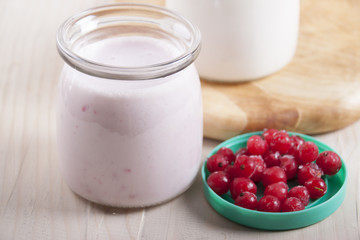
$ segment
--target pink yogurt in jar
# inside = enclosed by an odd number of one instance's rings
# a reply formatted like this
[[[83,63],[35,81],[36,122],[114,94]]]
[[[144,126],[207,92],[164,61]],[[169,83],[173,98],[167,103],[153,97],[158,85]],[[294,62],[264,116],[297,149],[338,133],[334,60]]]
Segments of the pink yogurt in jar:
[[[91,9],[76,15],[68,20],[60,27],[57,37],[58,51],[66,62],[60,77],[58,96],[57,133],[60,168],[64,179],[71,189],[79,195],[91,201],[107,205],[122,207],[139,207],[157,204],[173,198],[185,191],[192,183],[200,168],[202,144],[202,109],[200,81],[193,63],[199,52],[200,38],[199,31],[184,18],[163,8],[148,5],[130,4],[118,4]]]

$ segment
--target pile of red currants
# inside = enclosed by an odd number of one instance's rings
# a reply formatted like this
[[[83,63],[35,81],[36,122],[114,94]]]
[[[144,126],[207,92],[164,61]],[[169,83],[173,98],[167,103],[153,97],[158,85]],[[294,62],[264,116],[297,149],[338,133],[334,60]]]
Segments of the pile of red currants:
[[[246,147],[238,149],[235,154],[231,149],[224,147],[219,149],[216,154],[207,159],[206,165],[210,174],[207,180],[209,186],[217,195],[222,195],[230,191],[235,204],[248,209],[266,212],[289,212],[303,210],[308,204],[310,199],[317,199],[325,195],[327,188],[326,182],[322,178],[323,175],[334,175],[340,170],[342,163],[340,158],[334,151],[325,151],[320,153],[316,144],[310,141],[306,141],[298,135],[294,135],[290,136],[285,130],[265,129],[261,135],[253,135],[248,139]],[[258,184],[262,184],[265,190],[262,197],[258,200],[257,198]],[[289,180],[294,181],[298,184],[290,189],[287,183]]]

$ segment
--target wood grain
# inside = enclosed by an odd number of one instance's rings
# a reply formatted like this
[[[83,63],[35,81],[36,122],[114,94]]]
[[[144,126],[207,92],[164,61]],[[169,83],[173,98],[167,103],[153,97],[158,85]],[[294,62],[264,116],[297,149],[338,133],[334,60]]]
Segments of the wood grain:
[[[56,51],[55,44],[55,35],[57,28],[64,19],[79,11],[98,5],[113,2],[97,0],[66,0],[58,1],[36,0],[29,1],[21,0],[7,0],[1,2],[0,15],[0,72],[0,240],[43,240],[118,239],[122,240],[131,239],[159,240],[164,239],[184,240],[193,239],[245,239],[256,239],[260,240],[281,239],[303,240],[307,239],[328,240],[353,240],[360,239],[359,196],[360,121],[341,130],[316,137],[336,149],[343,157],[348,167],[349,177],[347,195],[343,204],[333,215],[321,222],[306,228],[290,231],[268,232],[247,228],[228,221],[216,213],[207,203],[202,192],[200,173],[193,186],[181,196],[162,205],[149,208],[127,209],[103,207],[84,200],[73,193],[63,181],[58,171],[55,123],[55,95],[58,78],[63,62]],[[205,139],[202,160],[219,141]],[[319,1],[303,0],[304,6],[308,6],[310,11],[310,4],[320,5]],[[353,70],[350,65],[349,74]]]
[[[210,82],[203,80],[202,85],[204,104],[204,136],[223,140],[238,134],[271,127],[310,134],[327,132],[342,128],[360,119],[360,1],[319,0],[315,2],[301,1],[301,19],[297,51],[291,63],[279,72],[270,76],[253,82],[234,84],[223,84]]]

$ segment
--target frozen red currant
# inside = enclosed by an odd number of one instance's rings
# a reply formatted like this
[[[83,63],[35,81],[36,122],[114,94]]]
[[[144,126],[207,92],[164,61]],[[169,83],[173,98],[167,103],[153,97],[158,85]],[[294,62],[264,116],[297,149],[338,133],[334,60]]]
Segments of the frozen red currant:
[[[289,136],[287,132],[285,131],[277,131],[279,132],[275,132],[270,142],[270,149],[273,151],[277,151],[281,154],[285,154],[290,150],[291,146],[291,141]]]
[[[290,197],[284,201],[281,206],[281,211],[284,212],[292,212],[297,211],[304,210],[305,206],[303,204],[300,199],[294,197]]]
[[[259,211],[268,212],[280,212],[281,208],[281,204],[280,200],[276,197],[271,195],[265,195],[259,200],[258,205],[258,209]]]
[[[309,202],[309,198],[310,198],[309,192],[305,186],[299,185],[297,186],[296,186],[291,189],[290,190],[288,194],[289,197],[294,197],[300,199],[304,206],[307,206]]]
[[[318,177],[320,178],[323,174],[322,170],[318,167],[316,163],[309,163],[311,164],[303,165],[299,166],[297,178],[298,183],[302,185],[309,179],[313,177]]]
[[[241,155],[236,158],[234,165],[235,170],[234,171],[236,177],[242,177],[249,178],[254,174],[256,166],[254,159],[250,158],[250,157],[245,155]]]
[[[265,162],[267,167],[280,166],[280,156],[281,156],[279,152],[272,152],[270,151],[266,153],[264,157],[263,156],[264,162]]]
[[[243,155],[250,155],[250,153],[249,153],[247,148],[245,147],[238,149],[235,154],[235,158],[236,157]]]
[[[209,186],[213,191],[219,195],[222,195],[228,192],[230,185],[230,181],[227,175],[227,174],[222,171],[217,171],[219,172],[215,172],[211,173],[207,180],[207,182]]]
[[[297,135],[292,135],[294,136],[290,136],[290,141],[291,139],[292,146],[297,147],[298,147],[304,143],[306,141],[303,138]]]
[[[236,172],[235,168],[233,164],[229,164],[224,170],[224,171],[228,176],[231,182],[236,176]]]
[[[291,147],[288,153],[287,154],[294,156],[297,163],[298,164],[300,163],[299,152],[299,148],[305,141],[304,139],[299,136],[295,135],[291,136],[290,135],[291,143]]]
[[[324,196],[327,191],[327,186],[324,180],[320,178],[314,177],[305,182],[304,186],[308,189],[310,197],[310,198],[315,199],[317,199],[323,196]]]
[[[318,156],[318,152],[319,153],[317,145],[314,143],[309,141],[304,143],[299,147],[299,156],[300,164],[306,164],[315,161]]]
[[[229,163],[234,162],[235,160],[235,156],[232,150],[231,149],[226,147],[224,147],[220,148],[217,152],[217,154],[222,155],[226,157]]]
[[[233,179],[230,185],[230,192],[233,199],[236,199],[239,194],[246,191],[249,192],[256,194],[257,190],[257,186],[256,185],[253,181],[248,178],[244,178],[242,177]]]
[[[257,206],[257,197],[254,193],[245,191],[246,192],[241,192],[235,200],[234,204],[241,207],[253,210],[256,210]]]
[[[264,139],[268,144],[270,143],[272,139],[274,134],[279,131],[276,129],[264,129],[263,133],[262,135]]]
[[[271,195],[276,197],[282,202],[287,199],[288,195],[288,186],[286,183],[282,182],[276,182],[278,183],[274,183],[267,186],[265,190],[264,195]]]
[[[265,169],[263,173],[262,182],[264,186],[265,187],[266,187],[271,184],[279,182],[283,182],[286,183],[287,181],[286,175],[285,171],[281,168],[277,166],[273,166],[275,167],[267,168]]]
[[[247,148],[250,154],[255,155],[263,155],[268,149],[268,145],[266,141],[261,138],[262,137],[258,135],[254,135],[250,137],[247,142]]]
[[[320,153],[316,161],[316,164],[323,170],[324,174],[331,175],[333,175],[337,173],[341,168],[342,164],[341,159],[339,156],[339,155],[332,151],[325,151],[321,153]]]
[[[224,156],[219,154],[214,154],[214,155],[209,158],[208,157],[207,163],[206,165],[209,172],[221,171],[225,169],[229,163],[228,159]]]
[[[295,157],[291,155],[284,155],[280,157],[280,167],[283,168],[286,174],[287,178],[287,180],[290,180],[295,178],[297,174],[298,166],[296,162]]]
[[[254,174],[251,176],[251,180],[252,180],[257,183],[258,181],[259,183],[262,179],[263,172],[266,168],[266,165],[264,161],[260,155],[253,155],[248,157],[252,158],[254,160],[255,164],[256,165]]]

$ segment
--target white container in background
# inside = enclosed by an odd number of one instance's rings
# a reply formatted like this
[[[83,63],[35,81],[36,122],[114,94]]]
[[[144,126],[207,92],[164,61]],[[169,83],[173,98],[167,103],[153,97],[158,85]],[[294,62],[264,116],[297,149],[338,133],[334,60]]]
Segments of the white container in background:
[[[202,35],[202,50],[196,62],[197,68],[201,77],[210,80],[229,82],[237,82],[257,79],[271,74],[279,70],[289,63],[293,57],[296,49],[298,35],[300,4],[300,0],[166,0],[166,6],[181,13],[199,27]]]

